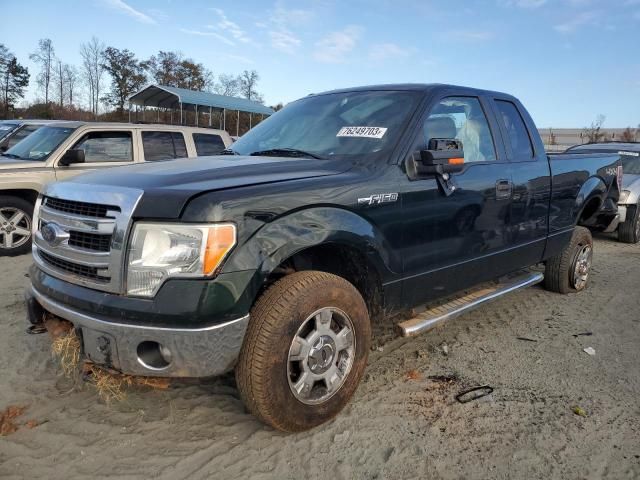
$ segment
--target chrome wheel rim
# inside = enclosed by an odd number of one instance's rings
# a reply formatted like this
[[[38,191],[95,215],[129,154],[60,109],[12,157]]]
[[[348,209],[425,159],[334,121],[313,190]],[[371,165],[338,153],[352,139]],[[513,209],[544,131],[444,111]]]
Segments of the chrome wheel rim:
[[[589,245],[584,245],[576,256],[574,264],[573,281],[575,290],[580,290],[584,288],[588,280],[592,259],[592,247]]]
[[[21,246],[28,242],[31,236],[31,219],[27,213],[17,208],[11,207],[0,207],[0,249],[13,249]]]
[[[635,220],[635,239],[636,241],[640,240],[640,214],[637,214]]]
[[[287,367],[287,375],[290,388],[296,399],[305,404],[314,405],[324,403],[339,391],[349,374],[354,362],[356,343],[353,324],[348,315],[340,309],[333,307],[325,307],[311,314],[302,324],[294,336],[289,349]]]

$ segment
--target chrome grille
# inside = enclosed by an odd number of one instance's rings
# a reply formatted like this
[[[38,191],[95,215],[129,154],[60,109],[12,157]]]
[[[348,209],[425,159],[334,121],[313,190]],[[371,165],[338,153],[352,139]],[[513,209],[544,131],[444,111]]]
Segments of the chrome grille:
[[[111,235],[98,234],[75,231],[70,231],[70,236],[68,242],[69,245],[75,247],[102,252],[108,252],[110,249]]]
[[[139,190],[110,186],[85,184],[73,182],[51,183],[37,202],[34,217],[33,252],[35,262],[39,268],[51,275],[66,281],[99,290],[117,293],[121,293],[123,289],[123,265],[125,254],[125,243],[129,230],[133,211],[143,193]]]
[[[76,275],[91,279],[103,281],[108,281],[110,278],[101,276],[97,268],[78,264],[53,256],[45,252],[41,251],[40,256],[46,263],[54,267]]]
[[[120,208],[116,206],[102,205],[92,203],[66,200],[50,197],[45,197],[43,201],[43,205],[55,210],[71,214],[83,216],[105,218],[113,218],[113,216],[109,216],[110,210],[113,212],[120,212]]]

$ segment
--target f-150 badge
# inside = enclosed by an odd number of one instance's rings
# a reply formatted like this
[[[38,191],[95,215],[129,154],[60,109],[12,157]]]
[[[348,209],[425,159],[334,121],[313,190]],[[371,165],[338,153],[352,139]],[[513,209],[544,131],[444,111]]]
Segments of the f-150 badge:
[[[384,193],[382,194],[373,194],[368,197],[358,198],[358,205],[366,206],[379,205],[379,204],[395,202],[398,200],[398,193]]]

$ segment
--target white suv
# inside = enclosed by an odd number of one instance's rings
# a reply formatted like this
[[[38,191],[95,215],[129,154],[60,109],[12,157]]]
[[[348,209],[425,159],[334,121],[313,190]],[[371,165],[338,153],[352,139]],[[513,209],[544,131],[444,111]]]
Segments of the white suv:
[[[216,155],[232,144],[232,140],[226,131],[202,128],[166,125],[109,123],[59,122],[40,128],[5,152],[0,154],[0,256],[18,255],[30,251],[31,227],[33,207],[38,194],[46,183],[67,178],[95,169],[148,161],[158,161],[189,157]]]

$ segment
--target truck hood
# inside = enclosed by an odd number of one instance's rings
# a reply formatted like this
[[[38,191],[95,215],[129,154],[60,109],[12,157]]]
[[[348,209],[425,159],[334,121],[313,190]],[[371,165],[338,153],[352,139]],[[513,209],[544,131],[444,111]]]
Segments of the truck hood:
[[[46,166],[46,162],[42,161],[21,160],[9,158],[4,156],[0,156],[0,171],[11,170],[41,168]]]
[[[335,175],[348,170],[351,166],[351,162],[343,160],[320,160],[304,158],[261,157],[253,156],[213,156],[148,163],[106,169],[73,177],[67,182],[106,186],[111,186],[134,188],[144,192],[136,211],[136,216],[146,216],[148,211],[158,212],[158,206],[167,218],[177,218],[188,200],[195,195],[213,191],[269,183],[274,183],[316,177]]]

